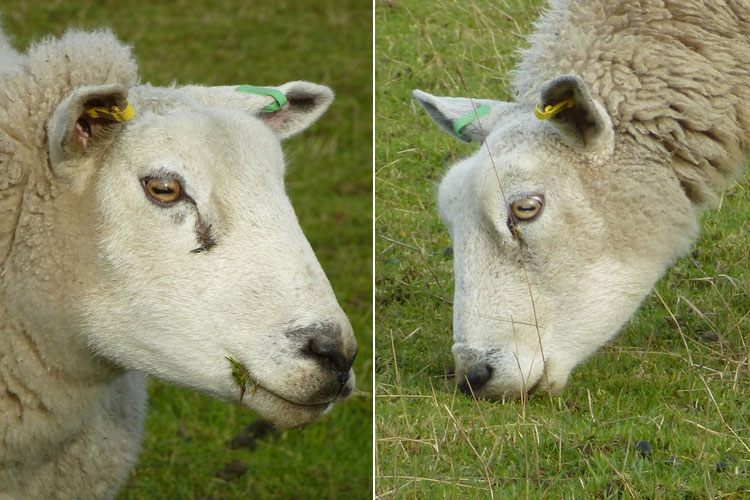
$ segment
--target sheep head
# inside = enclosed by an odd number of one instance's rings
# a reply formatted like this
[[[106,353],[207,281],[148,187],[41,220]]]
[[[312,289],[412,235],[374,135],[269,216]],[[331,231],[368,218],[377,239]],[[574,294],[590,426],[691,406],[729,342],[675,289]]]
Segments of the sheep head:
[[[694,209],[662,156],[646,155],[637,146],[618,136],[604,107],[593,96],[581,78],[567,74],[541,85],[535,118],[534,104],[437,97],[416,90],[415,97],[439,126],[460,139],[483,142],[477,153],[453,166],[439,186],[440,214],[453,238],[455,288],[453,330],[457,382],[466,393],[493,399],[523,395],[535,389],[561,392],[572,369],[611,339],[628,319],[658,279],[679,254],[686,252],[698,232]],[[452,125],[461,119],[459,131]]]
[[[277,88],[287,96],[286,104],[268,112],[268,96],[237,92],[236,87],[171,87],[131,86],[122,81],[76,87],[62,99],[46,125],[50,194],[33,198],[26,205],[34,214],[21,216],[15,238],[34,248],[25,254],[11,251],[6,263],[8,288],[4,306],[18,316],[30,316],[19,312],[35,310],[36,318],[28,328],[44,335],[54,335],[78,353],[67,360],[69,370],[82,372],[89,362],[102,379],[123,369],[141,371],[228,401],[240,401],[280,427],[300,427],[312,422],[353,391],[356,344],[350,323],[339,306],[328,281],[300,228],[284,187],[284,160],[279,141],[306,129],[324,112],[334,97],[329,88],[304,82],[292,82]],[[253,390],[245,392],[232,375],[239,371],[253,381]],[[134,110],[132,119],[117,121],[107,110]],[[103,359],[113,366],[109,371],[101,367]],[[88,363],[86,352],[95,354]]]

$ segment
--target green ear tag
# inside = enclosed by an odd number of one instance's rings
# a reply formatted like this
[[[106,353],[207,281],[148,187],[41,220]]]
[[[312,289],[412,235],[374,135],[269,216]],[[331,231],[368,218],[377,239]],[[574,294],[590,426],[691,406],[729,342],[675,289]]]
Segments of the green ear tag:
[[[279,90],[272,88],[248,85],[241,85],[236,88],[236,91],[246,93],[262,95],[266,95],[272,97],[275,101],[262,109],[261,112],[272,112],[277,111],[283,107],[287,102],[286,96]]]
[[[463,129],[468,125],[479,118],[479,117],[487,115],[490,111],[490,106],[485,104],[480,106],[459,118],[453,122],[453,130],[457,135],[462,136],[463,134]]]

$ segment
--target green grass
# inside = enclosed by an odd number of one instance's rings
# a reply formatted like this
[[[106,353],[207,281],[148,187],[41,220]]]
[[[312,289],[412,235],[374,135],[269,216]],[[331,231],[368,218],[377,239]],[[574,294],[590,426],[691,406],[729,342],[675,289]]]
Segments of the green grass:
[[[293,80],[306,80],[330,86],[338,94],[333,106],[313,127],[284,145],[287,156],[287,187],[300,222],[356,331],[360,351],[354,367],[358,378],[356,395],[304,431],[283,431],[275,438],[262,439],[255,450],[229,448],[229,440],[258,417],[234,404],[218,402],[189,391],[152,381],[144,445],[139,462],[117,499],[344,498],[371,498],[372,477],[372,274],[372,59],[372,11],[367,2],[334,0],[254,2],[193,0],[120,2],[116,1],[32,1],[10,0],[3,3],[3,23],[19,50],[46,34],[60,35],[67,26],[88,28],[110,26],[123,41],[134,45],[142,81],[160,85],[177,83],[274,85]],[[249,469],[243,476],[226,481],[215,475],[232,459],[240,459]]]
[[[445,251],[452,243],[437,216],[436,197],[438,183],[451,164],[475,151],[477,145],[465,145],[439,130],[410,97],[414,87],[439,95],[508,99],[510,90],[507,73],[541,2],[423,0],[410,2],[379,1],[376,6],[376,250],[375,254],[376,318],[376,496],[385,499],[459,498],[464,499],[553,499],[624,498],[736,499],[750,497],[750,245],[750,174],[726,191],[720,206],[702,215],[703,234],[692,255],[680,260],[661,281],[617,339],[574,371],[562,396],[501,403],[475,401],[456,393],[452,370],[452,261]],[[651,444],[652,454],[643,458],[635,445],[643,439]]]

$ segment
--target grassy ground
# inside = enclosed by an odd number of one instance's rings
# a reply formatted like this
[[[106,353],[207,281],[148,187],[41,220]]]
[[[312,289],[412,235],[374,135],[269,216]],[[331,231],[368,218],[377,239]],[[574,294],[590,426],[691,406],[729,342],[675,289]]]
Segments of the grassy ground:
[[[371,497],[372,325],[371,233],[372,223],[372,114],[371,7],[367,2],[335,0],[254,2],[193,0],[124,2],[83,0],[79,2],[10,0],[3,3],[3,23],[19,49],[45,34],[61,35],[66,26],[86,27],[111,26],[121,39],[134,45],[142,79],[161,86],[171,82],[213,84],[276,84],[298,79],[327,84],[338,94],[334,105],[314,127],[284,145],[288,156],[287,186],[301,223],[356,331],[360,348],[356,366],[358,393],[316,424],[303,431],[288,431],[262,437],[258,431],[249,431],[257,441],[256,449],[230,449],[229,441],[257,418],[249,411],[153,381],[144,448],[138,465],[117,499],[344,498],[367,498]],[[217,476],[235,458],[250,469],[242,476]]]
[[[440,95],[508,98],[507,73],[540,2],[439,0],[406,2],[379,0],[376,6],[376,361],[376,496],[385,499],[460,498],[550,498],[629,498],[736,499],[750,497],[750,231],[750,174],[725,193],[721,206],[703,214],[703,235],[691,256],[681,259],[660,283],[618,338],[573,372],[568,387],[560,397],[494,403],[457,396],[451,375],[451,305],[453,289],[449,236],[438,220],[435,199],[438,182],[451,164],[474,151],[477,145],[465,145],[438,130],[409,96],[415,87]]]

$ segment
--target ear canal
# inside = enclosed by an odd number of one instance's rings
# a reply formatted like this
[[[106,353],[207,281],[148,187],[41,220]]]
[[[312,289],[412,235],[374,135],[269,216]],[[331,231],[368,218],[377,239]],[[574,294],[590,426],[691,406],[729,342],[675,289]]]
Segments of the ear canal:
[[[127,91],[119,83],[101,86],[83,87],[77,89],[60,104],[48,123],[48,150],[52,166],[69,159],[82,155],[93,146],[105,147],[111,143],[120,128],[119,124],[132,118],[135,112],[127,100]]]
[[[611,120],[605,109],[593,97],[588,87],[581,77],[574,75],[563,75],[545,83],[540,90],[540,97],[535,108],[535,116],[540,119],[549,121],[557,130],[563,140],[572,147],[594,152],[612,151],[614,144],[614,132]]]
[[[107,135],[107,131],[115,124],[130,120],[135,114],[132,106],[128,103],[125,109],[121,109],[116,104],[108,107],[94,106],[89,102],[84,105],[83,110],[75,124],[75,133],[72,137],[72,144],[78,143],[83,150],[88,149],[92,144],[97,142],[102,137]]]

